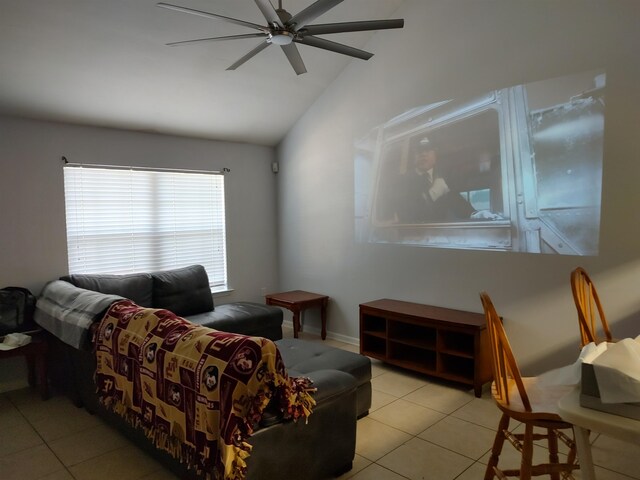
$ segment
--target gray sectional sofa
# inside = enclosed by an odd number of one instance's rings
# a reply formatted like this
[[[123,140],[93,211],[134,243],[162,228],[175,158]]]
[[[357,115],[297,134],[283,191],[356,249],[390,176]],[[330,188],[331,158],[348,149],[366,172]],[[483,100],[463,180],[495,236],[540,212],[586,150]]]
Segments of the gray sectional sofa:
[[[258,428],[248,441],[254,446],[248,462],[247,480],[263,480],[297,478],[304,472],[304,479],[318,480],[338,475],[350,469],[355,453],[356,420],[367,413],[371,403],[371,367],[368,357],[296,339],[282,339],[282,311],[278,308],[250,302],[241,302],[214,306],[205,269],[201,266],[196,265],[186,268],[161,272],[126,275],[69,275],[61,279],[79,289],[127,298],[142,306],[167,309],[191,321],[214,329],[268,338],[275,341],[290,376],[306,376],[312,380],[317,390],[314,396],[317,404],[307,423],[284,420],[278,412],[267,410]],[[65,390],[77,404],[102,416],[182,478],[195,478],[194,474],[166,453],[155,448],[142,432],[133,428],[120,417],[105,409],[98,401],[93,380],[96,364],[91,345],[72,346],[51,334],[50,372],[54,386]]]

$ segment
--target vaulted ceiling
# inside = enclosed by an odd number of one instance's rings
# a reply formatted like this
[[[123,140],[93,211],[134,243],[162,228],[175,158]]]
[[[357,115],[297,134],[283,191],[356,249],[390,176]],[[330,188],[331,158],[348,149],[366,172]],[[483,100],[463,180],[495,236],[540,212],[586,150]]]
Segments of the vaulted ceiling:
[[[166,43],[207,37],[253,33],[249,29],[220,20],[186,14],[157,7],[156,0],[0,0],[0,113],[49,120],[269,145],[276,145],[299,118],[349,63],[365,61],[303,45],[298,47],[308,72],[297,76],[281,50],[275,46],[264,50],[233,72],[225,69],[258,44],[259,38],[170,47]],[[312,23],[326,23],[391,18],[403,0],[345,0]],[[265,20],[254,0],[166,0],[171,3],[264,25]],[[391,31],[331,34],[325,38],[362,49],[373,35],[388,35]],[[294,14],[311,5],[314,0],[283,0],[283,8]],[[368,63],[382,60],[374,55]]]

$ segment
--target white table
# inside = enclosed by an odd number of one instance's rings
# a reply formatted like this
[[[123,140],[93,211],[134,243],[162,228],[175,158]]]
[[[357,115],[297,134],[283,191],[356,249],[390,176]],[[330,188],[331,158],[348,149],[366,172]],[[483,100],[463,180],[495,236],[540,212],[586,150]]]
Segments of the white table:
[[[596,480],[589,440],[589,430],[593,431],[636,444],[640,443],[640,421],[580,406],[580,390],[579,386],[558,401],[558,410],[560,415],[564,420],[573,424],[576,438],[576,442],[583,480]]]

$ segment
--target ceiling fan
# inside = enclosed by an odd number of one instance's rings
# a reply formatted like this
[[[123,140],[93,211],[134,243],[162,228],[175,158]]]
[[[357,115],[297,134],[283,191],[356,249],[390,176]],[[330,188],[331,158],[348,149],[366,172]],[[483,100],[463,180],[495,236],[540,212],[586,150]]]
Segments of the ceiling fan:
[[[404,19],[377,20],[319,24],[309,24],[315,19],[343,1],[344,0],[318,0],[294,16],[282,8],[282,0],[278,1],[278,9],[275,9],[269,0],[254,0],[267,22],[265,26],[254,23],[220,15],[162,2],[157,4],[158,7],[208,18],[217,19],[253,29],[258,32],[236,35],[206,38],[168,43],[167,46],[179,46],[206,42],[253,38],[262,38],[262,42],[226,69],[233,71],[266,48],[274,44],[280,46],[297,75],[307,72],[305,65],[295,44],[297,43],[323,49],[366,60],[372,57],[372,53],[314,36],[326,34],[398,28],[404,27]]]

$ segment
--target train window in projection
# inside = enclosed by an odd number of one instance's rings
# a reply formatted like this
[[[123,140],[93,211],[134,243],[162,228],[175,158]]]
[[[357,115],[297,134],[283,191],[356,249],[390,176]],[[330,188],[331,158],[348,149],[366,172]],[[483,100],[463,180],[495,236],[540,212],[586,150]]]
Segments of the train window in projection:
[[[601,70],[498,89],[466,100],[447,100],[413,108],[380,124],[355,142],[356,239],[365,242],[406,244],[432,247],[478,249],[593,256],[598,252],[603,151],[605,74]]]

